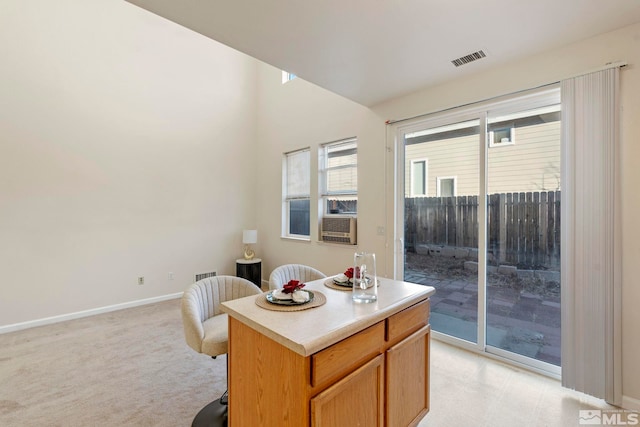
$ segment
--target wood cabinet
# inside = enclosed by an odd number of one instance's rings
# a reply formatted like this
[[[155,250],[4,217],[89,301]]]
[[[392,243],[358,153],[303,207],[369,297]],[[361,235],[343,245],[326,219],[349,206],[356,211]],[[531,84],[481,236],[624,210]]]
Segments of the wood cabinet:
[[[379,355],[371,360],[311,399],[311,427],[369,427],[382,426],[383,420],[384,385],[384,360],[383,355]]]
[[[430,328],[428,324],[407,338],[387,350],[385,363],[386,375],[386,407],[385,418],[387,420],[386,427],[397,427],[416,426],[429,410],[429,356]]]
[[[429,410],[429,299],[425,299],[309,356],[304,356],[262,334],[233,317],[229,317],[229,427],[257,426],[274,427],[288,426],[292,427],[309,426],[315,427],[358,426],[368,427],[379,426],[415,426]]]

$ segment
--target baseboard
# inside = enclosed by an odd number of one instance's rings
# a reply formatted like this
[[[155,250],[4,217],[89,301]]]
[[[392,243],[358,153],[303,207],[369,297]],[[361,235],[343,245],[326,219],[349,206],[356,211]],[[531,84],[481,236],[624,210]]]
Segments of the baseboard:
[[[160,302],[168,300],[180,298],[184,292],[165,295],[139,300],[102,307],[61,315],[28,321],[4,326],[0,326],[0,334],[8,333],[30,328],[52,324],[64,321],[76,319],[104,313]]]
[[[636,399],[626,396],[623,395],[621,404],[622,408],[629,410],[640,411],[640,400]]]

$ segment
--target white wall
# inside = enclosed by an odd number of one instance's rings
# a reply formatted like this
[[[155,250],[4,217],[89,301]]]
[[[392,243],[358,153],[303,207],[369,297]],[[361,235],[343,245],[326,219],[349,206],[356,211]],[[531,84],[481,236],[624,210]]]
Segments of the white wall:
[[[259,69],[258,165],[260,190],[257,197],[259,208],[258,224],[261,248],[259,255],[263,260],[263,279],[268,280],[270,272],[279,265],[287,263],[303,263],[319,269],[329,275],[340,273],[353,264],[353,255],[356,249],[378,253],[383,257],[378,264],[379,275],[392,274],[384,265],[385,235],[376,235],[377,227],[385,225],[384,198],[384,154],[384,122],[366,108],[298,78],[285,84],[281,84],[281,70],[262,63]],[[317,201],[318,193],[318,149],[321,144],[351,137],[358,137],[358,247],[318,242],[319,227],[312,225],[318,223]],[[306,147],[311,147],[311,179],[312,213],[311,241],[305,242],[281,238],[282,182],[281,166],[283,153]]]
[[[255,171],[256,91],[257,61],[123,1],[97,0],[28,0],[3,0],[0,4],[0,230],[0,326],[180,292],[193,281],[194,273],[216,269],[219,274],[235,274],[235,259],[242,253],[241,229],[256,226]],[[145,285],[137,286],[137,276],[145,276]]]
[[[640,348],[640,336],[637,332],[637,327],[640,323],[640,287],[637,282],[640,277],[640,225],[637,220],[640,204],[637,189],[640,184],[640,170],[637,166],[637,161],[640,157],[640,97],[640,23],[628,27],[536,56],[487,72],[421,91],[376,106],[372,109],[382,117],[398,119],[441,110],[558,81],[564,78],[598,68],[610,62],[625,61],[630,64],[621,71],[621,92],[622,114],[621,148],[622,222],[623,305],[622,309],[623,325],[623,393],[626,405],[631,405],[636,409],[640,409],[640,370],[637,365]]]

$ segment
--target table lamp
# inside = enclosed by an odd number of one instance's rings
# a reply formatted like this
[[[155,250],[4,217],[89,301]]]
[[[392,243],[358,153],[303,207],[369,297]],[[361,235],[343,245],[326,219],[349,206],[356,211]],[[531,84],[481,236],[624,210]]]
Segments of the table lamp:
[[[243,230],[243,244],[245,245],[244,250],[244,258],[247,260],[253,259],[255,255],[254,251],[251,249],[250,245],[257,243],[257,230]]]

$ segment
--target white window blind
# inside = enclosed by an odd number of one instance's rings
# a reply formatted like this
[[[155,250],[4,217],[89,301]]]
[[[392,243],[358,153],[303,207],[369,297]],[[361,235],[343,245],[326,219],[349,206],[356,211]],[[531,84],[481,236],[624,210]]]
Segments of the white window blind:
[[[286,199],[310,198],[310,152],[309,148],[304,150],[298,151],[286,154]]]
[[[323,196],[349,195],[357,195],[357,143],[354,139],[342,142],[328,144],[324,145],[326,163],[325,167],[326,179],[325,191],[323,192]]]
[[[283,236],[297,238],[308,238],[310,235],[310,149],[304,149],[294,152],[286,153],[283,166],[283,174],[284,178],[283,189],[284,196],[283,207]]]
[[[354,137],[344,140],[325,144],[320,147],[319,154],[319,170],[320,198],[324,207],[325,214],[347,214],[354,215],[357,211],[358,176],[357,171],[357,141]]]

